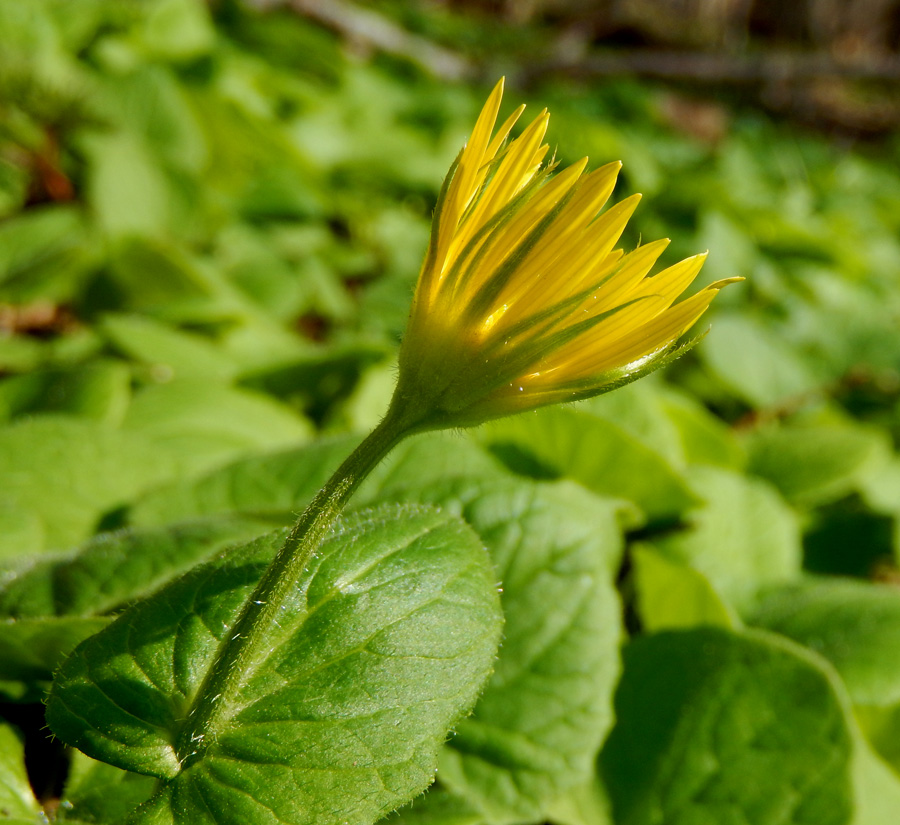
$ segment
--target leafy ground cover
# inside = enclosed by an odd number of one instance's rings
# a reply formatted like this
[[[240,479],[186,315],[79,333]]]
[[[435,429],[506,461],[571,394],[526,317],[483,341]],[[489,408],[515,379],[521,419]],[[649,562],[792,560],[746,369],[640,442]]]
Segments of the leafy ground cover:
[[[745,275],[716,301],[708,339],[664,374],[575,407],[553,408],[450,435],[421,436],[400,447],[370,479],[306,576],[270,654],[246,684],[229,735],[195,752],[178,740],[198,679],[279,534],[383,411],[394,381],[393,361],[427,236],[436,189],[472,124],[486,90],[437,81],[396,59],[349,57],[336,37],[294,15],[180,0],[0,3],[0,711],[0,818],[15,823],[372,823],[452,823],[893,825],[900,811],[900,595],[897,572],[900,507],[900,187],[896,144],[849,148],[736,109],[721,136],[703,141],[671,113],[671,93],[628,82],[589,88],[547,80],[521,93],[552,112],[551,138],[562,160],[625,161],[618,195],[645,194],[626,244],[671,235],[670,262],[708,247],[703,279]],[[47,719],[59,741],[46,743],[41,711],[55,673]]]

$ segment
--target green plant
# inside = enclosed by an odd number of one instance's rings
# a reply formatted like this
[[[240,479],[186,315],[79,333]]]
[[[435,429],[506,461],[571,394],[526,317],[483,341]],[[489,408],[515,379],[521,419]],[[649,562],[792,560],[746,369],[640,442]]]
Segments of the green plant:
[[[573,407],[550,407],[453,434],[425,433],[403,440],[358,488],[336,529],[306,566],[258,665],[230,708],[242,721],[200,759],[185,716],[218,647],[294,521],[388,407],[397,350],[439,180],[465,135],[481,95],[384,61],[348,62],[335,39],[297,18],[179,0],[70,4],[0,2],[4,88],[0,246],[0,411],[0,617],[0,817],[11,822],[170,822],[176,809],[184,822],[371,821],[427,784],[436,759],[437,782],[390,818],[409,823],[553,822],[562,825],[753,822],[893,825],[897,811],[898,597],[893,585],[897,538],[896,295],[898,263],[895,151],[889,144],[846,153],[748,114],[733,114],[732,133],[718,144],[698,144],[661,120],[658,91],[628,84],[598,90],[547,83],[533,95],[552,107],[562,148],[625,160],[624,190],[644,190],[641,226],[652,237],[672,234],[676,254],[711,248],[700,279],[750,276],[715,301],[711,336],[665,372]],[[40,706],[56,675],[57,733],[83,747],[42,753]],[[72,188],[48,188],[46,161]]]

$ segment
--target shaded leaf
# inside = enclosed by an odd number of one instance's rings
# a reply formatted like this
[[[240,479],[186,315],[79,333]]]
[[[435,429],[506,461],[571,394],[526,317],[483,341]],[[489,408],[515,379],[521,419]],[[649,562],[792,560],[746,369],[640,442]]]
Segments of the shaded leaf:
[[[457,795],[435,785],[422,796],[417,798],[391,815],[384,821],[386,825],[485,825],[484,817],[476,806]]]
[[[44,413],[64,413],[87,418],[115,426],[121,423],[130,400],[131,373],[123,363],[98,360],[80,369],[62,369],[39,371],[9,378],[0,383],[0,419]]]
[[[307,504],[360,440],[355,435],[320,440],[305,446],[239,459],[195,479],[175,481],[146,495],[129,510],[129,520],[136,525],[162,524],[205,516],[236,513],[280,520],[286,523]]]
[[[57,818],[64,822],[75,821],[106,825],[120,820],[134,808],[149,798],[153,791],[155,780],[151,777],[124,771],[107,764],[93,760],[81,753],[73,750],[68,774]]]
[[[770,481],[790,500],[805,505],[816,505],[836,500],[857,488],[867,473],[882,463],[885,457],[884,438],[860,427],[850,426],[798,426],[764,429],[755,433],[748,439],[749,471]]]
[[[485,444],[514,469],[543,478],[565,477],[578,482],[593,491],[604,495],[632,500],[641,508],[650,520],[673,518],[698,501],[682,478],[664,458],[621,428],[583,410],[564,407],[551,407],[529,414],[490,422],[478,433]],[[521,457],[529,456],[539,465],[535,471]]]
[[[738,621],[732,609],[721,599],[705,576],[697,570],[682,564],[672,561],[650,547],[638,546],[631,551],[637,608],[643,630],[650,633],[667,629],[687,628],[699,625],[713,625],[725,627],[734,627]]]
[[[25,766],[23,745],[15,730],[7,724],[0,724],[0,819],[13,825],[36,825],[43,820],[40,806],[35,798],[30,785]]]
[[[601,755],[602,774],[611,798],[617,825],[640,825],[683,821],[760,824],[789,822],[822,825],[846,825],[850,820],[853,804],[851,769],[852,738],[843,706],[828,673],[798,647],[760,633],[737,633],[711,627],[663,633],[630,642],[624,653],[624,674],[616,694],[616,725]]]
[[[29,567],[19,568],[14,575],[0,585],[0,615],[16,619],[58,616],[87,616],[103,614],[153,590],[229,544],[258,535],[266,530],[257,521],[222,518],[153,529],[126,530],[102,534],[72,552],[50,558],[37,557]]]
[[[687,529],[656,539],[653,543],[663,554],[697,569],[707,577],[715,589],[728,599],[739,604],[760,585],[787,580],[799,574],[801,561],[800,531],[797,517],[772,489],[763,482],[723,469],[699,466],[689,469],[688,476],[695,494],[705,500],[705,505],[690,510],[686,515]]]
[[[598,498],[569,482],[548,484],[467,474],[421,484],[410,472],[411,486],[392,490],[389,495],[435,504],[462,515],[482,539],[492,556],[502,588],[502,604],[507,623],[503,646],[493,674],[471,716],[461,721],[440,758],[439,781],[478,808],[488,821],[539,820],[563,790],[590,777],[596,752],[612,721],[611,700],[618,673],[618,648],[621,632],[621,609],[613,582],[623,547],[619,503]]]
[[[766,590],[747,617],[750,623],[786,636],[818,653],[833,664],[842,677],[852,699],[858,704],[885,706],[900,704],[900,658],[889,653],[900,649],[900,591],[897,587],[847,579],[811,577],[800,582]]]
[[[103,617],[45,617],[24,619],[0,619],[0,696],[10,701],[42,701],[54,671],[64,659],[80,642],[103,629],[111,620]]]

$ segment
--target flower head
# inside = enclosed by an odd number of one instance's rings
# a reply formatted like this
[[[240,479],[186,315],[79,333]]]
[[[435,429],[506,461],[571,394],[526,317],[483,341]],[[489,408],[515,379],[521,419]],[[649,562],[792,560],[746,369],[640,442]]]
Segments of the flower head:
[[[521,106],[495,131],[503,88],[501,79],[486,102],[468,142],[452,166],[442,188],[435,211],[430,244],[421,271],[400,356],[400,372],[396,397],[423,410],[421,428],[467,425],[553,403],[583,399],[628,383],[671,360],[690,346],[677,341],[703,313],[725,281],[717,282],[688,298],[675,303],[699,272],[706,255],[693,256],[650,277],[650,271],[669,241],[654,241],[626,254],[615,246],[641,196],[635,194],[601,213],[612,192],[621,164],[616,161],[586,174],[586,158],[557,173],[554,160],[543,166],[549,147],[543,142],[549,116],[544,109],[517,139],[505,141],[525,106]]]

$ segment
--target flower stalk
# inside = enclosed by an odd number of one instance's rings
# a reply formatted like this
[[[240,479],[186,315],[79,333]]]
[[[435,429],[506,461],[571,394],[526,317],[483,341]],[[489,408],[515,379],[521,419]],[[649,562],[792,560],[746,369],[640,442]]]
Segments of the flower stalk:
[[[234,708],[233,697],[270,648],[268,640],[283,607],[296,591],[297,583],[350,498],[371,471],[404,436],[415,429],[415,420],[409,417],[410,412],[393,405],[384,419],[340,466],[305,509],[289,533],[284,544],[253,592],[247,599],[200,688],[175,748],[182,770],[201,758],[207,747],[215,742],[218,731],[227,723],[229,714]]]

